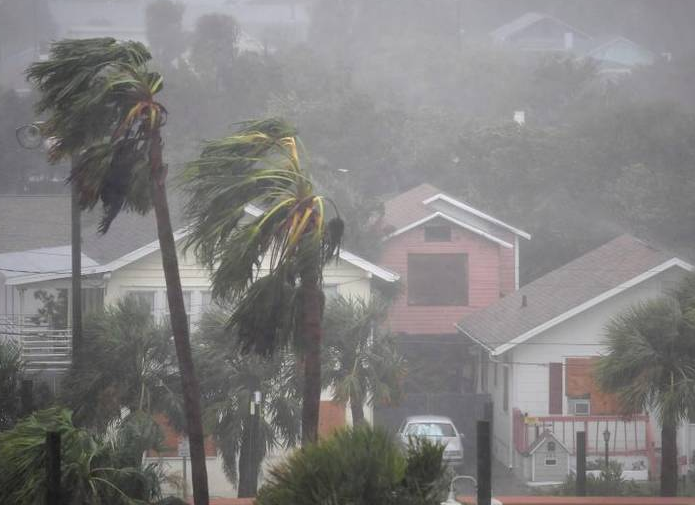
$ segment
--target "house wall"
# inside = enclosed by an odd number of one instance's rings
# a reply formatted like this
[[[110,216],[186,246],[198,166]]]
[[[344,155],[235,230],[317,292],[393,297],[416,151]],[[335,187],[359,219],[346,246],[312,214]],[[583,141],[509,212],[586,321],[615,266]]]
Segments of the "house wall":
[[[501,402],[500,391],[491,391],[495,400],[494,439],[498,453],[509,448],[512,409],[516,408],[530,416],[549,416],[549,363],[554,362],[564,363],[567,357],[597,356],[606,349],[600,343],[604,336],[604,325],[613,317],[628,307],[640,301],[661,296],[673,289],[686,273],[678,267],[674,267],[649,279],[578,315],[517,346],[503,355],[499,359],[513,362],[511,374],[510,408],[509,412],[502,412],[499,406]],[[656,444],[660,446],[660,430],[656,425],[653,430]],[[567,399],[563,385],[563,414],[568,415]],[[501,459],[504,463],[509,460],[509,456]],[[534,299],[528,299],[528,305],[534,303]],[[691,453],[695,447],[690,447],[686,449]],[[503,387],[498,380],[498,389]]]
[[[452,224],[451,242],[424,242],[424,226],[420,226],[386,241],[383,246],[380,264],[387,268],[400,274],[402,283],[402,292],[391,308],[389,316],[389,325],[394,332],[423,335],[430,334],[454,334],[454,324],[464,316],[478,309],[486,307],[499,299],[501,294],[514,291],[515,281],[514,250],[503,248],[498,244]],[[468,306],[416,306],[408,304],[407,282],[408,255],[412,253],[429,254],[468,253],[469,288]],[[509,234],[503,239],[514,245],[514,236]]]

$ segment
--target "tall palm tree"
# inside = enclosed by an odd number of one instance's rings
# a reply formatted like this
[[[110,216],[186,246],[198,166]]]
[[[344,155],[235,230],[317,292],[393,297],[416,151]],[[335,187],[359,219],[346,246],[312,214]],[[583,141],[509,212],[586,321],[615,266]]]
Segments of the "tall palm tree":
[[[406,371],[405,359],[396,351],[392,338],[381,326],[387,316],[387,303],[375,295],[368,302],[361,298],[346,298],[339,295],[327,304],[324,319],[324,330],[326,337],[324,348],[324,371],[325,383],[333,387],[335,401],[345,404],[349,402],[354,425],[364,422],[364,404],[381,404],[398,402],[402,394],[401,383]]]
[[[662,426],[661,496],[675,496],[677,489],[678,468],[677,463],[677,427],[695,408],[695,295],[695,281],[691,277],[679,289],[672,298],[665,297],[640,303],[629,308],[612,320],[607,326],[607,345],[609,353],[599,359],[596,370],[597,381],[603,390],[617,394],[626,413],[633,413],[650,409],[655,411]]]
[[[134,211],[144,214],[154,207],[167,291],[171,321],[182,384],[186,422],[190,445],[195,505],[208,505],[208,496],[199,388],[194,372],[187,323],[174,240],[165,187],[167,169],[163,161],[163,147],[161,129],[166,120],[166,108],[156,100],[163,84],[163,77],[145,66],[151,56],[142,44],[135,42],[118,42],[110,38],[82,40],[65,40],[54,43],[48,60],[32,64],[27,72],[28,78],[35,83],[42,97],[37,106],[38,113],[49,113],[44,134],[57,138],[49,156],[54,160],[76,156],[70,179],[77,186],[81,208],[92,208],[102,201],[104,211],[100,230],[105,233],[121,210]]]
[[[292,343],[300,350],[304,365],[304,385],[302,409],[302,442],[307,443],[317,440],[321,385],[321,320],[323,303],[322,272],[324,265],[337,255],[343,232],[343,224],[339,217],[327,218],[325,198],[316,194],[301,159],[295,129],[279,118],[245,123],[240,131],[229,137],[207,143],[198,159],[188,165],[186,180],[190,196],[188,213],[192,221],[188,245],[192,246],[199,259],[212,270],[213,296],[233,302],[236,308],[229,325],[236,326],[243,350],[266,354]],[[263,209],[259,217],[245,219],[245,210],[248,205],[255,205]]]
[[[231,481],[238,484],[238,497],[255,496],[261,462],[268,452],[279,447],[289,448],[299,442],[300,428],[300,395],[293,356],[289,353],[278,353],[273,357],[244,356],[227,326],[230,314],[220,309],[204,314],[195,343],[200,364],[201,387],[205,409],[205,418],[223,459],[225,473]],[[251,414],[250,407],[255,391],[261,392],[260,403]]]

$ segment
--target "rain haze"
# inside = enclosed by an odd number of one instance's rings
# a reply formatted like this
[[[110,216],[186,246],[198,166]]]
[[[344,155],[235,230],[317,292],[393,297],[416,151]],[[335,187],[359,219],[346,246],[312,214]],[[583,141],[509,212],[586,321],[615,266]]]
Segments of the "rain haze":
[[[142,412],[160,436],[157,444],[140,444],[138,465],[155,464],[164,477],[147,498],[177,496],[203,505],[199,458],[206,457],[209,497],[251,497],[265,485],[259,505],[272,505],[279,479],[270,471],[299,445],[324,440],[347,426],[367,425],[389,432],[401,447],[414,434],[441,443],[446,475],[423,505],[443,502],[453,474],[481,475],[479,439],[490,446],[493,495],[695,495],[695,282],[690,274],[695,258],[695,2],[689,0],[79,0],[0,0],[0,393],[0,439],[34,409],[65,407],[97,439]],[[114,61],[90,73],[83,63],[96,47],[55,43],[104,40],[148,54],[125,70],[146,80],[148,100],[117,102],[129,92]],[[151,344],[151,376],[139,368],[118,371],[105,362],[130,360],[125,342]],[[48,63],[62,63],[69,48],[74,59],[56,93],[47,88]],[[3,356],[16,350],[20,366],[11,388],[4,388]],[[185,370],[200,383],[198,414],[191,405]],[[477,421],[490,421],[490,438],[478,439]],[[481,490],[461,480],[454,488],[464,496]],[[99,370],[77,367],[77,349]],[[206,442],[191,422],[202,413]],[[188,339],[189,370],[179,344]],[[74,75],[91,75],[75,85]]]

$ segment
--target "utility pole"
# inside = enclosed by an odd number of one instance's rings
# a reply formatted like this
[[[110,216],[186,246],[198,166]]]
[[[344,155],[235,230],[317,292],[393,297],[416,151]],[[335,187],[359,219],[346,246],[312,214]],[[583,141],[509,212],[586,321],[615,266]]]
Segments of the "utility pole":
[[[492,496],[491,467],[492,460],[491,457],[491,425],[490,421],[477,421],[477,501],[478,505],[491,505]]]
[[[81,276],[81,210],[79,204],[79,196],[76,184],[71,182],[71,267],[72,339],[73,362],[77,361],[82,342],[82,309]],[[35,122],[16,128],[16,137],[19,144],[27,149],[45,148],[46,144],[52,140],[45,138],[41,129],[42,122]],[[71,174],[76,162],[76,155],[72,155],[71,160]]]
[[[576,433],[576,495],[579,496],[586,496],[586,434],[583,430]]]

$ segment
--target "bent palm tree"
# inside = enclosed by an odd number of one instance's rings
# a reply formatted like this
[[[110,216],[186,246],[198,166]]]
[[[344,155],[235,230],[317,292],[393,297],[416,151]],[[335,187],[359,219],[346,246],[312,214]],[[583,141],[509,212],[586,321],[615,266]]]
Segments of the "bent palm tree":
[[[662,427],[661,496],[676,496],[678,475],[676,435],[678,426],[695,408],[695,299],[685,294],[695,292],[695,281],[691,278],[676,292],[676,299],[668,298],[655,299],[633,306],[612,320],[607,326],[607,343],[609,354],[599,359],[596,370],[597,380],[601,388],[608,392],[616,393],[626,412],[630,413],[652,409],[656,412]]]
[[[190,443],[195,505],[207,505],[208,497],[199,390],[193,367],[187,321],[165,188],[166,168],[162,158],[161,128],[166,120],[166,109],[155,99],[163,84],[163,77],[145,66],[151,55],[142,44],[134,42],[117,42],[112,38],[81,40],[65,40],[53,44],[48,61],[34,63],[27,72],[28,78],[35,83],[42,96],[37,106],[38,112],[50,112],[44,134],[58,139],[49,154],[53,161],[79,154],[70,177],[76,186],[82,208],[92,208],[102,201],[104,212],[100,230],[104,233],[121,210],[134,211],[144,214],[154,207],[172,325],[183,389],[184,407]]]
[[[312,184],[300,160],[295,129],[281,119],[271,119],[248,123],[235,135],[207,143],[199,159],[189,164],[187,171],[187,188],[190,194],[188,213],[192,220],[189,242],[199,259],[212,270],[213,296],[232,302],[237,306],[229,324],[236,327],[244,350],[271,355],[275,349],[293,343],[300,350],[304,365],[304,386],[302,412],[302,441],[311,443],[317,439],[321,384],[321,322],[323,299],[321,286],[323,266],[337,254],[343,231],[343,224],[339,217],[326,218],[325,198],[314,193]],[[255,205],[264,209],[257,218],[245,219],[247,205]]]
[[[201,386],[205,408],[205,418],[223,459],[225,473],[231,481],[238,484],[238,497],[255,496],[261,462],[269,451],[278,447],[289,448],[299,441],[300,415],[300,398],[293,356],[289,353],[278,353],[270,358],[243,355],[227,327],[230,314],[220,309],[204,315],[199,327],[200,331],[196,339],[197,356],[205,366],[200,366]],[[255,414],[251,414],[249,406],[255,391],[261,392],[261,401]]]
[[[334,400],[344,404],[350,402],[353,424],[358,424],[364,421],[364,404],[368,403],[372,405],[397,402],[402,394],[401,383],[406,371],[404,358],[398,354],[389,334],[380,327],[387,315],[387,304],[378,297],[372,297],[369,302],[361,298],[347,298],[340,296],[327,303],[324,319],[324,330],[326,337],[324,357],[325,383],[334,387]]]

